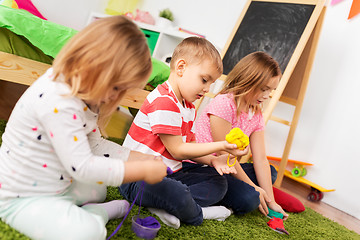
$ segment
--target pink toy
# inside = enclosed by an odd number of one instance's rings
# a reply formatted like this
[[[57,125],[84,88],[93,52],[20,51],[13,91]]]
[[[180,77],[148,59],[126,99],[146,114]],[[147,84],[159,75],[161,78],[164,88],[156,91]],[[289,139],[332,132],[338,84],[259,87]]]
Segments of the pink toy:
[[[45,20],[47,20],[37,9],[30,0],[15,0],[15,1],[17,4],[19,9],[23,9],[31,13],[36,16]]]
[[[137,21],[152,25],[155,25],[155,20],[151,15],[150,13],[146,11],[142,11],[138,9],[136,9],[136,14],[135,21]]]

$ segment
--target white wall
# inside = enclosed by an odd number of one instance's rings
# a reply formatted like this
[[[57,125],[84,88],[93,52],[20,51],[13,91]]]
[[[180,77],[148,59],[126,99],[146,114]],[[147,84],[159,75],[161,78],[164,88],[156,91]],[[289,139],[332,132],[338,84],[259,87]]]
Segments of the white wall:
[[[336,188],[335,192],[326,193],[323,201],[360,219],[360,206],[359,202],[360,192],[358,169],[360,169],[360,153],[359,142],[360,129],[359,125],[360,111],[359,91],[360,87],[360,63],[358,59],[360,52],[360,15],[351,20],[347,20],[348,15],[352,1],[344,1],[336,5],[328,7],[308,88],[302,111],[289,158],[307,161],[316,164],[308,170],[307,178],[327,188]],[[269,121],[266,141],[269,155],[281,156],[282,150],[279,145],[283,146],[287,133],[276,124]],[[283,114],[286,108],[279,104],[274,113]]]
[[[359,99],[360,83],[360,30],[360,15],[351,20],[347,20],[352,0],[344,0],[336,5],[328,7],[309,84],[300,119],[293,142],[290,158],[315,163],[313,167],[309,168],[307,178],[327,188],[336,188],[335,192],[326,193],[323,201],[360,219],[360,189],[358,173],[360,169],[360,146],[359,135],[360,103]],[[181,27],[204,35],[219,48],[223,48],[244,6],[245,1],[233,0],[214,1],[204,0],[184,0],[180,1],[158,0],[142,0],[137,6],[142,10],[148,11],[156,17],[160,10],[168,7],[173,11],[175,18],[175,24]],[[61,1],[49,0],[32,0],[42,14],[50,20],[79,30],[85,25],[91,11],[104,12],[107,0],[79,0],[75,1],[65,0]],[[266,141],[268,155],[281,157],[288,131],[288,127],[269,121],[266,130]],[[283,104],[279,103],[275,109],[274,114],[290,119],[293,109]]]
[[[174,25],[193,31],[205,36],[209,40],[220,49],[223,48],[238,18],[241,13],[246,1],[230,0],[214,1],[216,0],[183,0],[179,1],[159,0],[143,0],[138,6],[143,10],[149,11],[152,15],[157,17],[160,9],[161,10],[168,7],[174,13]]]
[[[106,6],[107,0],[64,0],[60,1],[56,0],[32,0],[32,2],[42,15],[50,21],[72,28],[76,30],[81,30],[87,23],[89,16],[92,11],[97,12],[103,12]]]

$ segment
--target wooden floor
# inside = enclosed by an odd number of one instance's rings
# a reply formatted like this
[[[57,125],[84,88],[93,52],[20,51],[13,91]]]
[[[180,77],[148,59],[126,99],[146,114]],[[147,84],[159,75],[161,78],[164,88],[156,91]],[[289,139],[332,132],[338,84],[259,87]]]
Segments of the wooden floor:
[[[310,190],[308,187],[288,178],[284,178],[282,185],[280,189],[292,195],[300,200],[305,206],[309,207],[315,211],[332,220],[359,234],[360,234],[360,220],[345,213],[323,202],[312,202],[307,200],[307,196]],[[17,100],[26,89],[28,87],[22,85],[11,83],[5,82],[0,80],[0,119],[7,119],[10,115],[11,111],[15,104]],[[332,194],[330,193],[324,193],[327,194]]]
[[[299,199],[305,206],[309,207],[315,211],[328,218],[344,226],[348,229],[360,234],[360,220],[331,206],[321,201],[317,202],[312,202],[306,199],[310,191],[310,187],[306,186],[295,181],[291,179],[284,177],[282,184],[280,189],[286,192]],[[324,194],[332,194],[330,192]]]

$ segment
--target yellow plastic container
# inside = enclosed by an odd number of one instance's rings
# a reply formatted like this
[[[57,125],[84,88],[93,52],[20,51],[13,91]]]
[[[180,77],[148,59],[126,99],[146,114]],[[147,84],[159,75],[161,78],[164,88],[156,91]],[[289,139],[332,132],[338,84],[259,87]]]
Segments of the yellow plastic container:
[[[129,12],[132,13],[134,12],[139,1],[137,0],[109,0],[106,8],[105,9],[105,13],[111,15],[122,15]]]

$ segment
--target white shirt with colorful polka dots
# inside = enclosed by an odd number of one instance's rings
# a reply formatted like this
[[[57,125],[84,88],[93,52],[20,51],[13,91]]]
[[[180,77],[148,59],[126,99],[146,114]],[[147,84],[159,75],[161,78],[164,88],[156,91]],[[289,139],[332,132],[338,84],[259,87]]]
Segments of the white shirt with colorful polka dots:
[[[65,192],[71,184],[73,179],[90,184],[101,184],[117,186],[122,183],[124,175],[124,163],[128,158],[130,150],[117,144],[102,138],[97,126],[98,115],[91,111],[81,99],[69,96],[70,90],[66,84],[53,80],[51,68],[46,73],[37,80],[21,97],[14,108],[2,137],[2,143],[0,151],[0,200],[8,198],[57,194]]]

